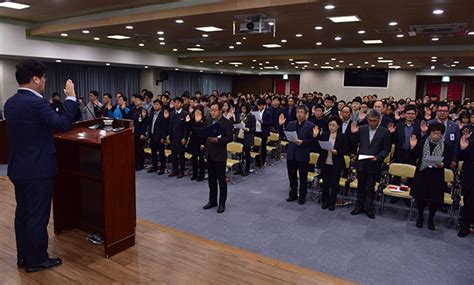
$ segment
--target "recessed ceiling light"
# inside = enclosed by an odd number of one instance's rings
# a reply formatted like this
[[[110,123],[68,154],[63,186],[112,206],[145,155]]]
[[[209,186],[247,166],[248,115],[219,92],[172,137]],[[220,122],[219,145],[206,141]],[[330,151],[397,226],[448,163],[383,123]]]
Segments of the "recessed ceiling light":
[[[378,61],[379,60],[383,59],[383,57],[378,57]]]
[[[371,67],[375,67],[374,63],[373,65],[372,63]]]
[[[200,60],[200,63],[204,63],[204,61],[202,60]]]
[[[244,63],[238,62],[229,62],[230,65],[241,65]]]
[[[399,24],[397,22],[393,21],[389,23],[389,26],[396,26]]]
[[[82,30],[82,33],[84,34],[88,34],[91,32],[88,30]]]
[[[299,64],[308,64],[311,62],[307,61],[297,61],[294,63]]]
[[[106,63],[106,66],[110,66],[110,63]]]
[[[130,25],[129,25],[125,27],[126,29],[130,30],[134,29],[134,27]]]
[[[334,38],[337,42],[338,41],[342,40],[342,37],[338,36]]]
[[[344,63],[344,60],[339,60],[339,63]]]
[[[286,39],[282,39],[281,42],[283,43],[287,43],[287,40]]]
[[[350,63],[347,65],[352,66],[353,66],[353,63]]]
[[[438,37],[434,37],[430,40],[435,41],[439,41],[439,38]]]
[[[62,61],[59,59],[56,60],[57,63],[61,63]]]
[[[451,67],[456,67],[456,65],[454,64],[452,64]]]
[[[437,57],[436,56],[432,56],[431,59],[437,59]]]
[[[160,41],[164,41],[166,39],[163,37],[159,37],[158,40]]]
[[[100,37],[94,37],[93,40],[98,41],[100,40]]]
[[[181,24],[185,22],[181,19],[178,19],[174,21],[179,24]]]
[[[435,66],[431,66],[431,69],[435,69]]]
[[[331,63],[329,62],[325,62],[326,65],[329,65]]]
[[[295,36],[298,37],[302,37],[304,35],[300,34],[296,34]]]
[[[332,61],[338,60],[335,58],[331,58]]]
[[[142,43],[137,44],[141,47],[146,46],[144,45],[146,44]]]
[[[339,65],[335,65],[335,67],[339,67]]]
[[[175,71],[178,71],[179,69],[180,68],[175,68]]]
[[[198,71],[201,73],[204,71],[202,70]]]
[[[472,32],[468,32],[468,35],[474,35],[474,31],[470,31]]]
[[[268,22],[268,25],[272,26],[276,23],[273,22]]]
[[[158,44],[162,45],[165,45],[165,42],[161,42]]]
[[[173,49],[171,50],[175,52],[179,50],[175,48],[173,48]]]
[[[270,62],[269,61],[265,61],[265,64],[269,64]]]
[[[200,52],[205,50],[201,48],[191,47],[192,48],[187,48],[188,51],[193,51]]]
[[[148,66],[144,66],[145,69],[148,69]]]
[[[459,61],[453,61],[454,64],[459,64]]]
[[[390,69],[399,69],[402,67],[400,66],[389,66]]]
[[[319,65],[316,63],[312,65],[317,66]]]
[[[411,64],[408,66],[413,67],[414,67],[414,64]]]
[[[159,35],[163,35],[165,33],[162,31],[158,31],[157,34]]]
[[[407,64],[412,64],[412,62],[410,61],[408,61]]]
[[[232,46],[229,46],[229,49],[234,49],[234,46],[230,45]]]
[[[378,60],[379,63],[392,63],[393,61],[394,60],[383,59],[382,60]]]
[[[203,37],[207,38],[209,36],[206,34],[202,34],[202,38]]]
[[[259,63],[259,66],[262,66],[263,64],[264,63]]]
[[[365,34],[366,32],[364,30],[360,30],[359,29],[358,34]]]
[[[388,63],[389,66],[392,66],[394,64],[392,63]]]
[[[200,47],[200,44],[195,44],[196,47]]]
[[[107,36],[107,38],[112,39],[119,40],[123,40],[130,39],[130,37],[129,36],[119,35],[111,35]]]
[[[11,1],[7,1],[0,3],[0,7],[8,8],[13,9],[19,10],[28,8],[31,6],[29,5],[20,3],[16,3]]]
[[[404,34],[397,34],[396,37],[399,38],[403,38],[404,36]]]
[[[61,33],[61,36],[64,37],[68,37],[68,34],[66,33]]]
[[[358,69],[362,68],[360,67],[362,66],[357,66]]]
[[[238,42],[237,40],[236,45],[241,45],[242,44],[239,40]]]
[[[367,61],[365,61],[364,64],[369,64],[369,62]]]
[[[381,40],[363,40],[364,44],[368,44],[366,45],[373,44],[381,44],[384,42]]]
[[[289,63],[292,65],[295,65],[295,63],[293,62]]]
[[[215,62],[216,66],[217,65],[221,64],[219,62]]]
[[[434,9],[432,13],[436,15],[439,15],[444,13],[444,10],[440,9]]]
[[[217,61],[221,63],[224,61],[222,60]]]
[[[314,29],[317,30],[321,30],[324,28],[321,26],[315,26]]]
[[[290,57],[289,61],[293,61],[292,57],[291,59]]]
[[[331,66],[321,66],[321,69],[335,69]]]
[[[255,59],[253,59],[252,62],[257,62],[257,60]]]
[[[468,69],[474,70],[474,66],[469,66]]]
[[[328,19],[335,23],[343,23],[354,22],[358,22],[362,20],[357,16],[355,15],[351,15],[349,16],[344,16],[332,17],[328,17]]]
[[[321,46],[322,44],[322,42],[317,42],[316,44],[317,46]]]
[[[335,6],[330,4],[331,5],[326,5],[324,8],[328,10],[331,10],[335,8]]]
[[[282,46],[278,44],[263,44],[262,46],[266,48],[279,48]]]
[[[437,62],[437,60],[436,59],[432,59],[431,62]]]
[[[218,27],[212,26],[205,26],[203,27],[195,27],[194,29],[204,32],[214,32],[223,31],[223,29]]]
[[[241,39],[245,40],[248,38],[244,37]]]

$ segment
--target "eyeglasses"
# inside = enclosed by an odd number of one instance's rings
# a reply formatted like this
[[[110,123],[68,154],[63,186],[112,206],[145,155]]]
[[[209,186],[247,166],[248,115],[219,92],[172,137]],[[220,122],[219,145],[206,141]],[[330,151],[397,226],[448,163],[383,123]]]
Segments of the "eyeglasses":
[[[448,110],[442,110],[438,109],[437,112],[444,113],[448,112]]]

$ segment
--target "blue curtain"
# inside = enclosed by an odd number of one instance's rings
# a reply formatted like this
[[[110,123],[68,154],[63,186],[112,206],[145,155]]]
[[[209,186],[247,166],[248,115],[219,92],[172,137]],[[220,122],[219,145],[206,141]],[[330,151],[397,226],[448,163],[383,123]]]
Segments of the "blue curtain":
[[[48,63],[47,79],[45,90],[45,98],[49,99],[54,92],[58,92],[63,99],[64,96],[63,91],[66,80],[71,78],[75,85],[76,95],[84,97],[87,102],[89,91],[94,90],[98,91],[101,98],[103,93],[109,93],[113,95],[117,92],[123,92],[129,98],[132,93],[139,93],[140,69],[136,68],[132,68],[105,66],[84,65],[76,64]]]
[[[181,96],[187,90],[192,96],[195,91],[200,91],[204,94],[207,95],[211,94],[213,90],[217,90],[221,93],[224,92],[232,92],[232,75],[211,74],[191,72],[176,72],[170,71],[168,74],[168,80],[163,81],[162,86],[162,91],[169,91],[172,97]]]

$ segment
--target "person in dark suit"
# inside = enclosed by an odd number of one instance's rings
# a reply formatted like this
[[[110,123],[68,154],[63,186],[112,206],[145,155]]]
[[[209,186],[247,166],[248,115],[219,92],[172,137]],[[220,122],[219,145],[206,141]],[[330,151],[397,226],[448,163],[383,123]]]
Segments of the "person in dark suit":
[[[163,104],[161,100],[157,99],[153,101],[153,109],[148,127],[147,135],[150,139],[151,149],[151,155],[152,167],[148,171],[148,173],[152,173],[157,171],[157,175],[163,175],[165,171],[166,165],[165,145],[168,132],[169,123],[167,117],[166,119],[164,115]],[[158,159],[160,163],[160,167],[158,171],[158,169]]]
[[[243,149],[245,162],[245,166],[242,175],[246,176],[250,173],[251,157],[251,149],[254,144],[254,135],[256,124],[256,120],[254,115],[250,111],[251,109],[249,103],[243,103],[241,107],[240,122],[243,124],[244,128],[239,130],[237,137],[237,142],[243,143]]]
[[[338,112],[337,106],[335,106],[334,102],[335,102],[334,98],[331,96],[327,96],[324,100],[324,105],[325,109],[324,112],[324,116],[326,120],[327,121],[331,116],[336,115],[336,116],[339,115]]]
[[[295,100],[293,97],[289,97],[287,103],[288,105],[285,107],[284,111],[284,115],[286,119],[286,125],[291,121],[295,121],[296,119],[296,115],[297,109],[295,105]]]
[[[208,180],[210,192],[209,195],[209,202],[202,209],[210,209],[218,205],[217,213],[223,213],[225,210],[225,206],[227,198],[227,185],[225,173],[227,157],[227,144],[233,141],[233,126],[230,121],[222,116],[222,103],[218,102],[213,102],[210,107],[211,121],[207,124],[219,124],[222,133],[216,137],[208,137],[205,146],[205,155],[208,165]],[[218,188],[219,184],[219,204],[217,204]]]
[[[185,146],[188,138],[188,134],[187,129],[185,123],[185,119],[188,113],[182,109],[184,101],[181,97],[177,97],[173,99],[174,109],[175,109],[170,115],[169,132],[171,144],[172,167],[173,167],[172,173],[167,176],[169,177],[173,177],[175,176],[179,179],[184,177],[185,165]]]
[[[63,104],[60,100],[60,96],[59,93],[55,92],[54,94],[53,92],[51,106],[55,111],[56,113],[60,114],[63,112],[64,106],[63,108]]]
[[[47,67],[42,63],[35,60],[26,60],[16,66],[16,79],[19,85],[17,93],[7,100],[4,107],[9,142],[11,149],[10,160],[8,166],[8,176],[14,185],[17,204],[15,216],[15,228],[17,251],[17,266],[26,268],[27,272],[39,271],[60,265],[63,261],[59,258],[50,258],[47,251],[48,247],[48,238],[47,227],[50,217],[54,178],[57,173],[57,166],[53,136],[53,131],[60,131],[64,132],[70,129],[78,110],[73,82],[68,79],[64,90],[65,96],[64,109],[61,114],[57,114],[47,101],[41,95],[44,91]]]
[[[309,165],[310,155],[313,143],[313,129],[315,125],[307,120],[308,112],[306,105],[300,105],[297,109],[297,120],[288,123],[288,124],[284,131],[296,131],[298,138],[296,141],[290,141],[287,147],[287,167],[290,186],[289,196],[286,201],[291,202],[297,200],[300,205],[304,204],[306,198],[308,182],[307,181]],[[286,120],[283,114],[281,114],[279,120],[280,127],[284,125]],[[299,173],[299,196],[298,193],[298,171]]]
[[[205,170],[206,164],[204,159],[204,155],[205,139],[198,134],[198,130],[203,128],[206,126],[207,120],[204,114],[204,109],[202,105],[197,105],[194,110],[192,114],[188,115],[187,119],[187,126],[190,131],[189,141],[187,147],[189,152],[192,156],[191,160],[192,168],[192,175],[191,180],[203,181],[205,176]]]
[[[385,101],[377,100],[379,101],[375,101],[373,105],[373,109],[377,110],[381,115],[380,122],[380,126],[387,128],[394,125],[394,122],[390,116],[385,115],[387,106],[387,104]],[[368,123],[367,120],[367,116],[365,119],[360,122],[359,121],[359,125],[365,125]]]
[[[463,135],[460,140],[460,145],[459,160],[464,161],[461,174],[461,178],[462,194],[464,197],[464,205],[461,210],[460,217],[461,217],[460,226],[461,226],[457,236],[461,237],[465,237],[470,234],[470,227],[474,222],[474,175],[473,177],[474,169],[474,137],[472,134],[472,130],[467,130]]]
[[[339,191],[339,182],[341,173],[345,167],[344,155],[346,154],[346,141],[345,136],[341,131],[340,127],[342,124],[342,120],[336,116],[330,117],[328,122],[329,132],[326,132],[319,135],[319,128],[315,127],[313,130],[313,136],[320,141],[328,141],[332,143],[333,149],[330,151],[322,149],[318,142],[318,151],[320,155],[317,163],[318,167],[321,171],[320,173],[323,180],[322,189],[322,209],[330,208],[328,209],[332,212],[335,208],[337,195]]]
[[[350,214],[355,215],[365,212],[369,218],[374,219],[375,217],[373,209],[373,201],[375,197],[375,184],[380,178],[382,169],[382,165],[385,158],[389,153],[391,148],[391,139],[388,130],[380,125],[380,121],[381,115],[379,111],[372,109],[367,116],[368,125],[358,126],[356,121],[351,124],[351,134],[350,138],[351,144],[351,149],[358,149],[358,156],[363,155],[371,155],[372,157],[368,159],[358,159],[356,166],[358,183],[356,207]]]
[[[341,108],[340,115],[341,121],[340,130],[345,136],[349,136],[351,131],[351,127],[352,121],[351,116],[352,118],[352,110],[349,106],[345,106]]]
[[[135,162],[135,170],[138,171],[142,170],[144,167],[144,162],[145,158],[144,147],[148,122],[148,114],[146,109],[142,107],[144,99],[143,95],[137,94],[135,97],[134,103],[135,107],[130,111],[129,115],[129,119],[133,120],[134,136]]]
[[[435,231],[434,219],[435,213],[439,206],[444,200],[444,193],[447,187],[444,178],[444,168],[448,168],[452,160],[452,149],[449,142],[443,139],[445,127],[442,123],[431,123],[428,130],[429,136],[425,139],[418,142],[414,134],[412,135],[411,142],[411,147],[414,156],[418,158],[417,171],[414,180],[414,186],[412,191],[412,195],[415,199],[418,212],[418,218],[416,224],[418,228],[423,228],[423,215],[424,209],[428,204],[429,208],[428,228]],[[433,166],[427,162],[427,156],[441,157],[443,161]]]
[[[260,150],[260,162],[262,169],[265,165],[267,153],[267,140],[270,133],[270,129],[272,125],[272,116],[266,105],[265,99],[260,97],[257,101],[257,112],[259,112],[260,117],[257,119],[255,135],[262,139]]]

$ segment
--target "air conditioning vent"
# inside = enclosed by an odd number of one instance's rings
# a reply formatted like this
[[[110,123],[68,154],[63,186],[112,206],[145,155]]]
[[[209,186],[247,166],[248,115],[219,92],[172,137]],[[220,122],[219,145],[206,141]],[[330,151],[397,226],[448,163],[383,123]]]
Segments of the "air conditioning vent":
[[[397,34],[402,32],[402,30],[400,28],[396,27],[391,27],[387,28],[383,28],[377,29],[375,31],[380,34]]]
[[[452,34],[464,34],[466,31],[466,23],[456,23],[455,24],[451,24],[429,25],[414,25],[410,26],[410,32],[414,32],[418,35],[425,35],[429,34],[429,35]]]
[[[268,16],[264,14],[248,14],[246,15],[241,15],[234,17],[237,19],[234,23],[234,34],[240,33],[241,34],[267,33],[273,33],[274,35],[275,29],[275,19]]]

